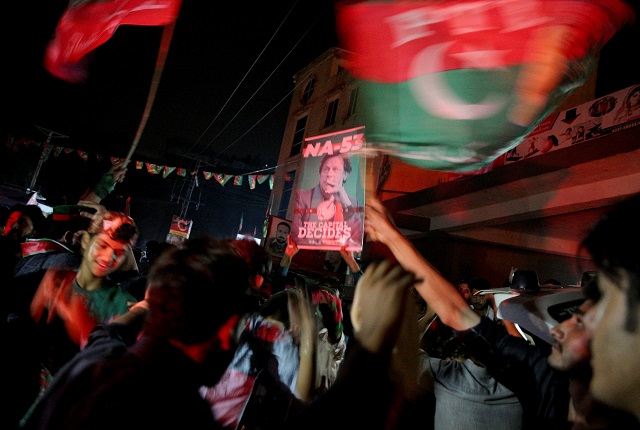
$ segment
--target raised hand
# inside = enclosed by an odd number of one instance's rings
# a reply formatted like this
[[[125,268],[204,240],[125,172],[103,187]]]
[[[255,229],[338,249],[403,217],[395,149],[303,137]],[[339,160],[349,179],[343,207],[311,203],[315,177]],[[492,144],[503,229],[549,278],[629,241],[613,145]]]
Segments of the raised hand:
[[[287,245],[285,249],[285,254],[291,259],[296,255],[299,250],[296,243],[291,240],[291,235],[287,235]]]
[[[354,330],[354,335],[363,347],[373,353],[379,352],[384,348],[391,349],[397,339],[408,302],[407,297],[411,287],[415,282],[415,276],[395,263],[386,260],[379,263],[370,263],[357,285],[351,309],[351,318]]]
[[[372,195],[367,198],[365,214],[365,224],[364,222],[365,231],[371,240],[378,241],[388,245],[395,235],[400,234],[393,223],[385,208],[378,198]]]

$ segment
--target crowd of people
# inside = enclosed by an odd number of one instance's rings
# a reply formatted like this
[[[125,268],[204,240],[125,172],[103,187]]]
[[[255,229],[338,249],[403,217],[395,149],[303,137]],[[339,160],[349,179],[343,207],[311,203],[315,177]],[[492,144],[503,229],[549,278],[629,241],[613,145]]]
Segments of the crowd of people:
[[[139,233],[132,217],[99,204],[125,172],[117,165],[76,205],[54,208],[53,219],[47,219],[36,205],[16,205],[7,211],[0,243],[3,289],[1,336],[5,349],[1,380],[10,395],[0,410],[2,429],[104,429],[117,427],[231,429],[365,428],[386,430],[416,426],[438,429],[639,429],[640,407],[634,370],[639,342],[640,258],[630,237],[640,236],[635,218],[640,214],[640,195],[628,197],[597,223],[582,243],[599,269],[593,280],[582,286],[584,300],[577,310],[550,330],[554,343],[545,349],[500,317],[489,282],[479,277],[454,282],[442,276],[398,230],[377,196],[367,198],[364,225],[368,240],[382,243],[389,252],[358,262],[345,246],[332,266],[348,267],[357,282],[353,299],[345,301],[342,285],[332,276],[312,278],[288,271],[298,247],[289,239],[275,268],[270,251],[251,240],[192,238],[177,246],[148,240],[146,254],[134,253]]]

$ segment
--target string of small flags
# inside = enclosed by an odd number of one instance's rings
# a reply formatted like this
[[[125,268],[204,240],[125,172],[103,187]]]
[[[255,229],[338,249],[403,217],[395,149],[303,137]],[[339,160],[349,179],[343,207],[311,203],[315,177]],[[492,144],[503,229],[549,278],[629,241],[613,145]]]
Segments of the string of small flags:
[[[257,184],[262,184],[267,181],[271,190],[273,189],[273,174],[259,174],[237,175],[223,173],[219,173],[195,169],[188,169],[180,167],[168,166],[152,163],[140,161],[134,161],[136,170],[141,170],[145,169],[149,174],[162,175],[163,179],[167,177],[174,172],[179,176],[186,177],[187,175],[194,176],[201,173],[206,180],[214,178],[222,187],[233,178],[233,185],[238,186],[243,185],[245,175],[250,189],[254,190]],[[52,154],[55,158],[59,156],[63,153],[68,154],[75,152],[85,161],[88,161],[92,154],[86,151],[45,143],[45,147],[44,154],[45,158]],[[43,143],[24,139],[13,140],[12,144],[18,146],[26,144],[34,144],[40,147]],[[125,158],[115,157],[109,157],[110,161],[114,165],[125,160]],[[105,157],[101,154],[93,154],[98,161],[102,161]]]

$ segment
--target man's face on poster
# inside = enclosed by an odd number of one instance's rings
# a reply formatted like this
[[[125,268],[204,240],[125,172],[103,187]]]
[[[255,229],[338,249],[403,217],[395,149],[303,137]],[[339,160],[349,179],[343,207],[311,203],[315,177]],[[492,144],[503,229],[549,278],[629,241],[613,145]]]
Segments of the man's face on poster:
[[[327,159],[324,163],[320,171],[320,189],[325,193],[329,194],[337,192],[342,187],[348,176],[345,172],[344,165],[344,159],[340,156],[335,156]]]
[[[280,224],[277,228],[275,240],[280,244],[283,244],[287,242],[287,238],[290,232],[290,228],[288,225],[284,224]]]

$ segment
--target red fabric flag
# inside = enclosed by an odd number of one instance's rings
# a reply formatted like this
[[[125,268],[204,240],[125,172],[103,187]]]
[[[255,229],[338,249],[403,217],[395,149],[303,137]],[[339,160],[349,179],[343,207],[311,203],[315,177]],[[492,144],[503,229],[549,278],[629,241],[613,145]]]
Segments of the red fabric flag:
[[[234,179],[233,184],[237,186],[239,186],[243,184],[243,176],[239,175],[238,176],[234,176]]]
[[[45,68],[53,75],[61,79],[73,82],[81,82],[85,77],[84,67],[81,61],[90,52],[110,39],[120,25],[163,26],[175,21],[180,10],[181,0],[112,0],[108,1],[88,0],[72,0],[58,22],[55,33],[46,50],[44,61]]]

